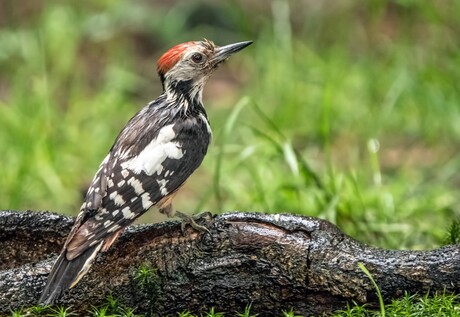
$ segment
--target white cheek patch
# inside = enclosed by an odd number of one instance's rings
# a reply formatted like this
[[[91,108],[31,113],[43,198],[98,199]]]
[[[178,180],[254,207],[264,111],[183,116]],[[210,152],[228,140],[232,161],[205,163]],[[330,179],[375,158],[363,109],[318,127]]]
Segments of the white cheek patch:
[[[160,174],[164,168],[162,164],[167,158],[172,159],[179,159],[183,157],[184,153],[180,145],[176,142],[172,142],[176,135],[173,129],[173,124],[164,127],[160,130],[158,136],[153,140],[135,157],[128,161],[121,164],[122,168],[127,168],[137,174],[143,172],[150,176],[154,174]]]

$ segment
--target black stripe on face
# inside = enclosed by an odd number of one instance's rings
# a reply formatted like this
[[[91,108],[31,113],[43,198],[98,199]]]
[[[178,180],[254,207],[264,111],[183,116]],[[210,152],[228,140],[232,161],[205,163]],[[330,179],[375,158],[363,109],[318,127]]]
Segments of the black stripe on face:
[[[173,90],[179,94],[184,95],[189,95],[189,94],[193,87],[193,81],[191,78],[190,80],[182,81],[175,81],[171,82],[170,86]]]

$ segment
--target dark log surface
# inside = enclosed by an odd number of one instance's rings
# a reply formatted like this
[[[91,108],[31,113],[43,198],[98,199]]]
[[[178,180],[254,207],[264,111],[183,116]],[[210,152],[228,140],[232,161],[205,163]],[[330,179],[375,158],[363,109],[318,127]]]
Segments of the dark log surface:
[[[252,303],[251,312],[264,316],[279,316],[282,310],[293,308],[296,313],[303,315],[327,313],[343,308],[352,301],[376,305],[377,299],[370,281],[358,267],[359,261],[364,264],[377,282],[385,299],[397,298],[406,293],[422,293],[440,291],[458,292],[460,288],[460,254],[458,246],[450,246],[428,251],[392,251],[367,246],[347,236],[331,223],[320,219],[286,214],[269,215],[258,213],[235,212],[214,217],[207,225],[211,233],[198,232],[188,227],[182,234],[180,223],[175,221],[151,225],[142,225],[129,227],[107,253],[99,255],[91,270],[76,287],[65,294],[58,303],[82,311],[104,303],[109,293],[128,307],[137,307],[137,313],[155,313],[159,315],[176,315],[179,311],[189,310],[195,313],[202,313],[215,306],[218,311],[232,313],[244,311],[245,305]],[[6,313],[13,309],[35,305],[53,261],[73,223],[73,218],[45,212],[27,212],[1,211],[0,216],[0,313]],[[134,278],[136,270],[143,264],[158,268],[155,285],[143,286]]]

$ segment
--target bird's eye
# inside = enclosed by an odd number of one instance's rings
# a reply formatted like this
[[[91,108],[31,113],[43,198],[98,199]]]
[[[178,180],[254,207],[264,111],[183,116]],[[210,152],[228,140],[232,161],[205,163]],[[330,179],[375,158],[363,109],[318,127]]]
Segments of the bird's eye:
[[[194,53],[191,57],[192,61],[196,63],[201,63],[204,59],[204,58],[203,54],[199,53]]]

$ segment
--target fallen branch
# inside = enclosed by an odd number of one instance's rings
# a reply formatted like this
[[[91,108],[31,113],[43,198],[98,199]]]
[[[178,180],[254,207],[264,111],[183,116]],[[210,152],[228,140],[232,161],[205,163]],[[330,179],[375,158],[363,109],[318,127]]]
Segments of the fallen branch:
[[[82,311],[103,303],[110,293],[126,306],[137,308],[136,313],[156,313],[160,315],[173,315],[180,311],[202,312],[214,307],[223,312],[243,311],[246,305],[252,303],[252,312],[265,316],[279,316],[281,311],[293,308],[295,312],[302,315],[327,313],[343,308],[352,301],[377,305],[378,301],[372,284],[358,266],[361,261],[373,276],[386,300],[402,296],[406,292],[421,293],[441,291],[456,292],[460,291],[460,254],[458,246],[451,246],[429,251],[395,251],[369,247],[350,238],[329,222],[315,218],[290,215],[271,215],[235,212],[216,216],[208,225],[211,233],[200,233],[188,227],[183,234],[179,222],[169,222],[152,225],[131,226],[107,253],[98,257],[90,272],[76,287],[65,294],[58,303]],[[13,309],[35,305],[53,261],[73,223],[72,218],[45,212],[24,212],[2,211],[0,217],[0,312],[5,313]],[[146,281],[138,279],[140,266],[157,268],[156,274]]]

